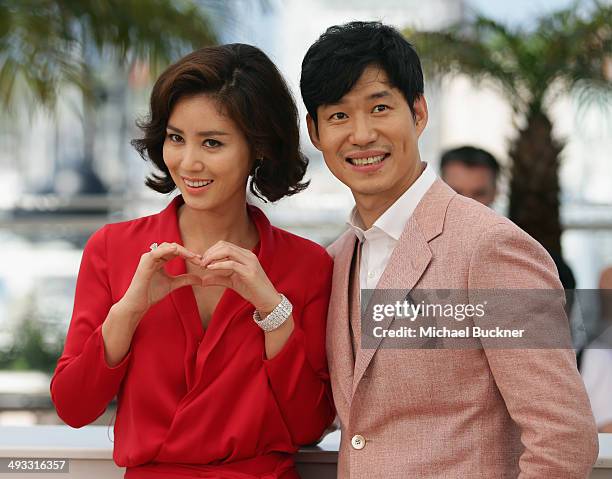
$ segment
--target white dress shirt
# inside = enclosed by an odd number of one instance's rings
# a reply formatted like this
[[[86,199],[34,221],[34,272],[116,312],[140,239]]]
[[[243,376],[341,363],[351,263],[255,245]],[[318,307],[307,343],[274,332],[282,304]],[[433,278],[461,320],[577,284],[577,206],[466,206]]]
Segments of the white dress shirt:
[[[370,229],[364,231],[364,226],[357,209],[354,206],[347,223],[354,232],[361,244],[360,279],[360,289],[375,289],[397,243],[410,217],[425,194],[437,178],[435,173],[430,165],[426,164],[425,169],[417,179],[375,222]]]

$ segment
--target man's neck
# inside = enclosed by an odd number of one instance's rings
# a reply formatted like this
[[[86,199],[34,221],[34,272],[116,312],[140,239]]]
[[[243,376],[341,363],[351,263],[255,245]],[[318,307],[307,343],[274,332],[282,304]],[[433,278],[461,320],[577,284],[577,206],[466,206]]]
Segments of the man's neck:
[[[375,194],[363,195],[353,192],[357,210],[366,231],[370,229],[375,222],[381,216],[409,189],[425,170],[426,163],[419,161],[415,168],[415,172],[409,177],[407,182],[391,194]]]

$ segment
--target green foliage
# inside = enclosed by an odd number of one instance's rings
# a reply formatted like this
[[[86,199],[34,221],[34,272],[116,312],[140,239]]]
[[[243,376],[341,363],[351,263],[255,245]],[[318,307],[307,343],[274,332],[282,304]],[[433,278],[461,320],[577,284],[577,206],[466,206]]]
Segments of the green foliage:
[[[441,31],[433,32],[405,30],[406,35],[416,46],[422,59],[425,71],[434,75],[465,73],[479,80],[490,80],[501,89],[516,111],[526,114],[541,110],[560,93],[577,92],[585,100],[594,99],[600,102],[610,102],[612,90],[612,5],[594,2],[589,7],[579,4],[537,19],[535,26],[529,29],[517,27],[511,29],[491,19],[479,15]]]
[[[38,370],[51,373],[54,370],[57,360],[61,354],[63,347],[63,340],[59,331],[55,331],[33,318],[25,319],[16,333],[13,342],[8,349],[4,350],[0,349],[0,369],[19,370]]]
[[[60,87],[67,85],[76,85],[87,95],[91,94],[87,71],[87,59],[92,51],[103,57],[111,57],[117,62],[129,65],[137,59],[146,60],[155,71],[180,55],[186,47],[197,48],[216,42],[216,35],[208,18],[193,1],[183,0],[0,0],[0,106],[8,108],[14,98],[26,95],[45,106],[54,106]]]

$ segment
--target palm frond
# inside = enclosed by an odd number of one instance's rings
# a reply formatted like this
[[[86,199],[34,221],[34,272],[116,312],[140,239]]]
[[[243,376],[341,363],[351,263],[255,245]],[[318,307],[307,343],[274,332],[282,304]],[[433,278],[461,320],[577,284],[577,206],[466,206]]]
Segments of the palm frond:
[[[472,77],[476,80],[491,79],[501,87],[505,94],[515,102],[519,103],[523,101],[519,84],[515,75],[513,66],[516,62],[517,38],[502,26],[491,20],[478,16],[475,22],[463,22],[452,26],[442,31],[404,31],[408,38],[413,41],[422,59],[425,72],[431,75],[440,75],[464,73]]]
[[[14,82],[24,81],[36,100],[46,106],[53,106],[61,85],[75,85],[87,95],[89,86],[85,80],[87,60],[93,55],[123,64],[130,64],[138,58],[147,61],[155,72],[182,54],[189,48],[196,48],[216,42],[216,33],[203,10],[188,0],[86,0],[0,0],[0,100],[4,108],[8,108],[14,99]]]
[[[518,29],[512,30],[493,20],[479,15],[439,32],[406,32],[415,43],[422,57],[425,70],[434,75],[460,73],[468,74],[477,80],[488,79],[500,87],[515,108],[524,111],[541,109],[557,95],[569,92],[576,92],[586,100],[595,98],[599,101],[610,101],[612,90],[612,6],[596,1],[587,8],[582,4],[576,3],[570,7],[539,18],[532,30]]]

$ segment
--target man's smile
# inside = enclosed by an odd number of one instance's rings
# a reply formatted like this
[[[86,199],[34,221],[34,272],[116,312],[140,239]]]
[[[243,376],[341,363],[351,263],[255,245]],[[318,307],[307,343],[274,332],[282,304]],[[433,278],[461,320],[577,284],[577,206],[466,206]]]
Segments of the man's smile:
[[[368,172],[378,170],[389,156],[391,154],[381,150],[368,150],[364,151],[353,152],[345,155],[345,161],[355,170],[363,172]]]

